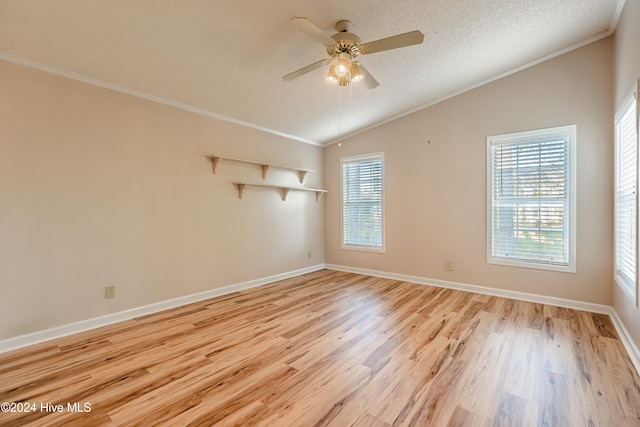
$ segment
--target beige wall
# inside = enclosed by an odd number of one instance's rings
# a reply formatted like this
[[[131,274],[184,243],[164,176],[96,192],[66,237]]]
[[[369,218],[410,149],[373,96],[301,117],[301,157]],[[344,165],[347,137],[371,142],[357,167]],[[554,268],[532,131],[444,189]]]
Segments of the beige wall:
[[[612,40],[608,38],[519,72],[348,139],[340,147],[333,145],[325,150],[325,173],[327,190],[325,225],[325,259],[326,263],[537,294],[603,304],[611,304],[612,250],[612,120],[611,116]],[[572,274],[486,264],[486,136],[576,123],[578,132],[577,153],[577,274]],[[340,157],[384,151],[385,159],[385,204],[386,250],[384,254],[341,250],[339,169]],[[444,271],[445,259],[454,261],[455,271]]]
[[[0,320],[0,339],[19,335],[169,299],[316,265],[323,262],[323,201],[316,203],[314,193],[291,192],[286,203],[280,200],[277,190],[249,189],[240,201],[231,182],[235,180],[261,181],[258,167],[239,164],[221,164],[215,176],[205,155],[218,154],[298,166],[318,171],[308,176],[306,186],[323,186],[322,149],[287,139],[9,63],[0,61]],[[269,181],[292,185],[298,184],[296,172],[272,170]],[[104,285],[116,284],[116,299],[104,300]]]
[[[612,123],[613,41],[605,39],[345,140],[342,147],[320,148],[0,61],[0,281],[0,339],[323,263],[343,265],[611,305],[613,168]],[[578,254],[576,275],[486,264],[486,136],[573,123],[578,124]],[[380,151],[385,152],[386,254],[340,250],[339,157]],[[273,190],[249,189],[239,201],[231,180],[261,181],[256,167],[223,162],[214,176],[204,155],[221,154],[295,165],[316,170],[304,183],[309,187],[326,187],[330,193],[316,205],[314,194],[292,192],[284,203]],[[628,22],[639,16],[638,2],[627,2],[616,39],[616,101],[638,75],[638,33]],[[615,306],[629,327],[640,315],[615,293]],[[268,178],[274,183],[297,183],[294,172],[272,170]],[[116,299],[106,301],[102,295],[106,284],[116,284]],[[453,260],[456,271],[444,271],[444,260]],[[640,327],[633,335],[640,343]]]
[[[640,79],[640,24],[640,0],[627,0],[621,16],[614,40],[615,75],[614,73],[615,101],[616,109],[622,102],[636,80]],[[614,282],[613,289],[613,304],[616,311],[634,340],[636,345],[640,347],[640,310]]]

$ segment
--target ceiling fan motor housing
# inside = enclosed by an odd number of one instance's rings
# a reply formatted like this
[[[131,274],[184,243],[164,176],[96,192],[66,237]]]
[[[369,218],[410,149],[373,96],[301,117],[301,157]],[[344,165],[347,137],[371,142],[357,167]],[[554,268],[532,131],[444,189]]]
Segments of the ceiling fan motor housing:
[[[348,53],[352,57],[359,55],[361,53],[360,44],[359,46],[360,41],[359,37],[354,34],[350,33],[339,33],[332,36],[336,41],[336,44],[331,46],[326,46],[327,53],[333,58],[341,53]]]
[[[341,53],[347,53],[352,57],[354,57],[361,53],[359,45],[361,43],[361,39],[355,34],[348,31],[351,25],[351,21],[347,20],[340,20],[334,25],[337,33],[331,36],[336,41],[336,45],[326,46],[327,53],[332,57],[336,57]]]

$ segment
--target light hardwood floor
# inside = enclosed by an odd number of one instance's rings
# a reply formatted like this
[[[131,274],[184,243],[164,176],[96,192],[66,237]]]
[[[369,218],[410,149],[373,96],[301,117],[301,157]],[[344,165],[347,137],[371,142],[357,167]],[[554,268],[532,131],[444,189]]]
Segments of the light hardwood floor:
[[[640,380],[607,316],[562,308],[335,271],[325,270],[159,313],[0,355],[0,402],[36,403],[36,411],[25,413],[0,413],[0,425],[79,426],[117,425],[122,426],[182,425],[357,426],[592,426],[615,427],[640,425]],[[40,405],[63,405],[63,412],[45,412]],[[71,412],[75,410],[90,404],[90,412]]]

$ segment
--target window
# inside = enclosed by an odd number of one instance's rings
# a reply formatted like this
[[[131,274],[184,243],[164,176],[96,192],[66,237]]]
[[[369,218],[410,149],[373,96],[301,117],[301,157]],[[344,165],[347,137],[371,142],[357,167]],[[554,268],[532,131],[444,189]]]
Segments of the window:
[[[638,204],[637,191],[638,133],[636,92],[632,91],[627,97],[621,108],[615,116],[615,204],[614,208],[615,220],[615,279],[618,285],[635,301],[636,297],[637,269],[637,210]]]
[[[575,169],[576,125],[487,137],[487,154],[488,168],[487,263],[570,272],[575,272]]]
[[[342,248],[349,249],[377,251],[384,252],[383,235],[383,153],[378,153],[365,156],[341,158],[342,180]]]

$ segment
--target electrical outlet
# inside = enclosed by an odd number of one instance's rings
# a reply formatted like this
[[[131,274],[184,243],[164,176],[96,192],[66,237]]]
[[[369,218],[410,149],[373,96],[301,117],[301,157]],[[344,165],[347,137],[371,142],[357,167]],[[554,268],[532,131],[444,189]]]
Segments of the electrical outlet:
[[[105,286],[105,299],[115,298],[115,285],[108,285],[110,286]]]
[[[448,271],[454,271],[454,265],[453,261],[449,260],[445,261],[445,270]]]

